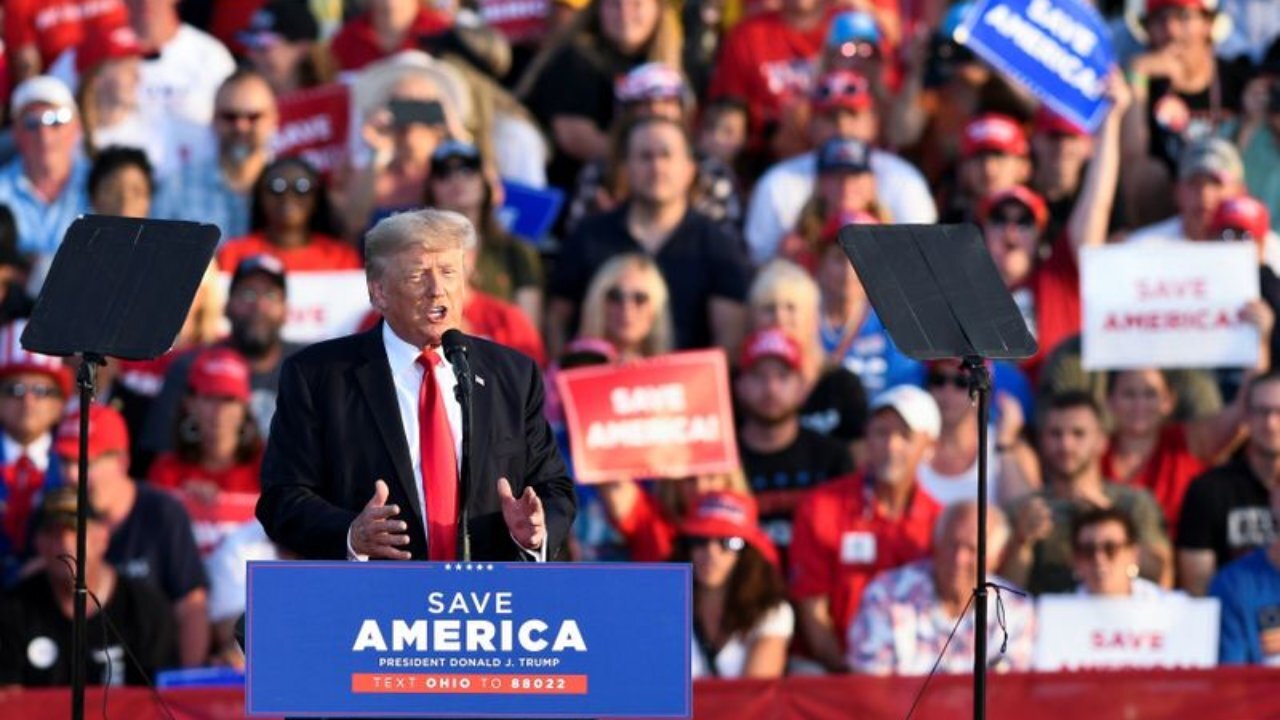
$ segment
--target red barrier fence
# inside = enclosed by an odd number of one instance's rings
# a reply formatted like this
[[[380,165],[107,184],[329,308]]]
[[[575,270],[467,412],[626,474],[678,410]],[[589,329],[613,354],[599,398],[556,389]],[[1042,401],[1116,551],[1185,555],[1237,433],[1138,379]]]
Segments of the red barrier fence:
[[[988,715],[991,720],[1184,720],[1280,720],[1280,669],[1237,668],[1207,671],[1020,674],[990,677]],[[920,678],[873,678],[852,676],[839,678],[790,678],[780,681],[712,681],[695,684],[695,717],[699,720],[903,720],[921,682]],[[230,720],[244,717],[243,692],[238,689],[167,690],[161,694],[175,720]],[[971,717],[971,682],[967,676],[936,676],[915,715],[920,720],[958,720]],[[0,718],[30,720],[60,720],[69,716],[69,694],[66,689],[21,691],[0,695]],[[135,688],[111,689],[106,717],[116,720],[158,720],[167,717],[148,690]],[[86,698],[86,718],[102,718],[102,693],[93,687]]]

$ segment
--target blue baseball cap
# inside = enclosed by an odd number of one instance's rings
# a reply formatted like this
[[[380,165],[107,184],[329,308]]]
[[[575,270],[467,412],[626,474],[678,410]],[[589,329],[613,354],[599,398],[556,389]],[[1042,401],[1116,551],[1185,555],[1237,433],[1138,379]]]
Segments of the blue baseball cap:
[[[870,148],[864,143],[858,140],[850,138],[835,138],[824,143],[818,151],[817,164],[817,171],[822,174],[831,172],[855,174],[871,172]]]
[[[871,13],[856,10],[841,13],[832,18],[825,45],[829,48],[838,47],[848,43],[854,43],[863,42],[878,45],[881,41],[881,32],[875,18]]]

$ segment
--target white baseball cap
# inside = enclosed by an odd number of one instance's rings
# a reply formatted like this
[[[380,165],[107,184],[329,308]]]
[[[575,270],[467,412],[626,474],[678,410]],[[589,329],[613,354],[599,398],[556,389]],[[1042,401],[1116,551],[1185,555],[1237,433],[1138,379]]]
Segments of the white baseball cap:
[[[25,80],[16,87],[11,96],[11,107],[15,115],[28,105],[35,103],[44,103],[57,107],[67,107],[74,110],[76,106],[75,100],[71,91],[64,82],[55,77],[47,75],[41,75]]]
[[[924,433],[934,441],[939,437],[941,428],[941,416],[936,402],[930,394],[918,387],[911,385],[897,385],[877,395],[870,404],[869,413],[873,414],[884,408],[893,409],[906,423],[912,431]]]

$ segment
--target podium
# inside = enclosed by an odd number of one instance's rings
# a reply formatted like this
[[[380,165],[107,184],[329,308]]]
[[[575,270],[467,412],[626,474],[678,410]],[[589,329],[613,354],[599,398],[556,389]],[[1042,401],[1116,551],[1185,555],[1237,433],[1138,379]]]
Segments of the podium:
[[[250,715],[332,715],[346,717],[688,717],[691,712],[691,570],[687,564],[606,564],[322,562],[250,562],[248,572],[246,712]]]

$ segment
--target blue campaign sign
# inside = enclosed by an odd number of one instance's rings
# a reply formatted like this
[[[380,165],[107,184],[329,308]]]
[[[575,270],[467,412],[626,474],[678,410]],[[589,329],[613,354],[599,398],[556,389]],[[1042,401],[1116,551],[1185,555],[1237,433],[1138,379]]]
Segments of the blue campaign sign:
[[[687,717],[691,712],[691,574],[686,564],[399,563],[250,562],[248,588],[246,705],[248,714],[431,717]]]
[[[1083,0],[979,0],[963,19],[955,34],[956,39],[999,70],[1025,86],[1039,99],[1060,115],[1092,133],[1105,118],[1109,103],[1105,97],[1106,78],[1115,60],[1106,23],[1091,5]]]
[[[508,232],[536,243],[541,243],[557,219],[564,201],[564,192],[554,187],[536,188],[504,179],[503,184],[505,197],[503,206],[498,211],[499,220]]]

